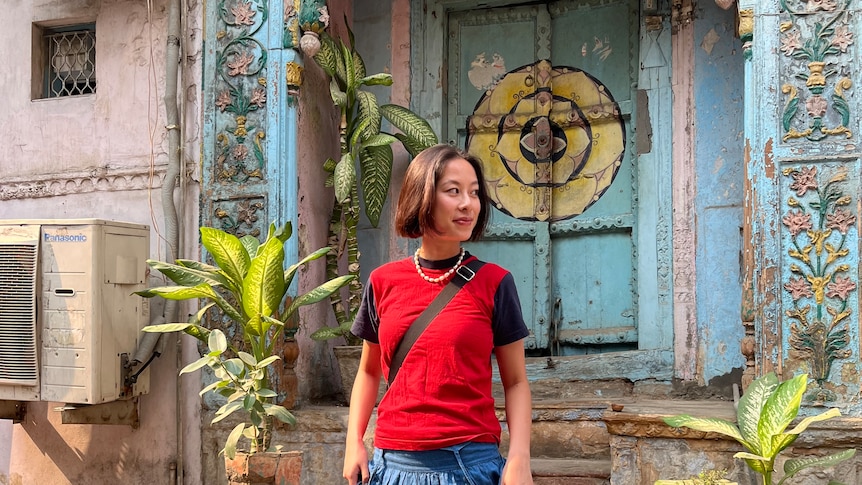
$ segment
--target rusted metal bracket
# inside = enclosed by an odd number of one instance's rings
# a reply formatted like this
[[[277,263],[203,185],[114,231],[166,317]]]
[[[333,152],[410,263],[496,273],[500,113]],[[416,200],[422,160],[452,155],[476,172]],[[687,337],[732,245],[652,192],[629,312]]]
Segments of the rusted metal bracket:
[[[139,428],[140,424],[137,398],[133,399],[121,400],[93,405],[67,405],[54,409],[62,413],[61,424],[93,424],[116,425],[128,425],[135,429]]]
[[[26,402],[20,401],[0,400],[0,419],[4,419],[11,420],[15,423],[19,423],[23,421],[26,413]]]

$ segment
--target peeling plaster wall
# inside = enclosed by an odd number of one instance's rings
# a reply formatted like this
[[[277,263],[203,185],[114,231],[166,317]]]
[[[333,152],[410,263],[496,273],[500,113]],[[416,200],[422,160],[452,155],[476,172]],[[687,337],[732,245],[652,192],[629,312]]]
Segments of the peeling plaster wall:
[[[6,25],[0,36],[6,67],[0,73],[0,87],[5,95],[0,127],[6,141],[0,148],[0,219],[61,218],[101,218],[150,225],[150,258],[165,259],[161,188],[168,158],[163,97],[165,78],[166,0],[143,2],[136,0],[33,0],[3,3]],[[199,483],[199,430],[193,416],[198,412],[197,389],[185,389],[186,401],[177,400],[177,347],[172,337],[163,355],[150,366],[151,391],[139,399],[140,428],[134,429],[127,425],[62,425],[61,414],[54,409],[63,403],[29,402],[23,423],[0,422],[0,483],[43,484],[169,484],[171,463],[178,462],[178,406],[182,406],[184,442],[189,483]],[[31,99],[34,23],[56,26],[96,22],[96,94],[55,99]],[[184,0],[187,30],[182,37],[180,103],[183,120],[184,195],[177,190],[175,200],[186,230],[181,236],[185,256],[197,254],[197,220],[200,98],[201,4],[196,0]]]
[[[696,195],[695,205],[697,240],[697,290],[698,374],[707,386],[715,379],[727,376],[735,369],[744,368],[745,361],[738,345],[745,335],[740,316],[741,294],[741,264],[743,209],[743,102],[741,90],[744,84],[744,70],[741,43],[735,33],[735,10],[723,11],[712,2],[701,2],[694,25],[695,35],[694,107]],[[719,392],[729,395],[730,379],[717,379],[713,384]],[[738,373],[734,382],[740,382]]]

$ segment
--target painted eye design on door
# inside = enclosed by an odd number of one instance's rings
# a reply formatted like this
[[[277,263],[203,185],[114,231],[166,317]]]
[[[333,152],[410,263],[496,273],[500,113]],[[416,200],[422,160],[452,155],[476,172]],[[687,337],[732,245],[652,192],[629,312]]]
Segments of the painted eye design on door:
[[[618,105],[606,87],[591,75],[577,68],[553,66],[546,59],[509,72],[481,97],[467,123],[467,150],[482,160],[489,196],[497,209],[515,218],[531,221],[558,221],[575,217],[599,200],[611,184],[620,168],[625,148],[625,125]]]

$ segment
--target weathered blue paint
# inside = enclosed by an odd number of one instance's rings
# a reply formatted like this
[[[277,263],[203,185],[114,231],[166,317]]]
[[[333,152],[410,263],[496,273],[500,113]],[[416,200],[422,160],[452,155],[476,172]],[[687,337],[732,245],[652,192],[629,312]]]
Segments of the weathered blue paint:
[[[211,4],[206,10],[206,22],[203,81],[204,87],[203,147],[201,193],[201,226],[221,227],[238,236],[249,234],[264,238],[269,224],[291,222],[294,231],[298,231],[297,126],[297,105],[290,102],[285,83],[285,65],[290,62],[301,63],[296,51],[283,47],[284,24],[282,0],[258,0],[246,6],[252,7],[251,26]],[[248,67],[248,73],[230,73],[232,64],[244,53],[254,53],[254,59]],[[286,263],[291,264],[298,260],[299,237],[295,235],[286,242]],[[245,161],[234,162],[234,148],[241,145],[249,150]],[[208,406],[220,405],[211,392],[203,397]],[[265,100],[252,101],[254,92],[265,88]],[[242,167],[235,175],[226,174],[231,162]],[[295,280],[288,292],[297,295],[298,284]],[[231,39],[249,38],[254,40],[231,43]],[[248,109],[253,103],[258,109]]]
[[[744,328],[740,320],[741,284],[740,265],[743,192],[744,188],[743,155],[743,102],[740,88],[744,81],[742,48],[735,32],[735,11],[720,10],[713,2],[700,2],[697,18],[705,20],[695,23],[694,113],[696,190],[695,204],[696,224],[697,310],[699,357],[703,380],[706,384],[714,377],[728,374],[732,369],[744,367],[745,361],[738,344],[744,336]]]
[[[598,222],[600,229],[606,224],[623,226],[629,219],[637,224],[631,235],[634,249],[628,271],[621,278],[628,278],[638,301],[629,310],[643,326],[627,349],[611,346],[608,350],[627,350],[597,360],[589,359],[566,361],[551,369],[543,369],[541,361],[530,367],[531,378],[555,377],[560,378],[604,378],[624,376],[633,380],[654,378],[668,381],[672,376],[673,346],[671,218],[672,212],[670,193],[671,153],[670,29],[667,23],[660,29],[647,32],[644,18],[640,18],[639,35],[625,41],[610,28],[606,34],[615,48],[642,54],[625,56],[635,77],[626,82],[618,75],[610,76],[623,85],[618,91],[639,89],[646,93],[647,104],[637,104],[634,93],[626,95],[612,91],[616,99],[625,99],[620,108],[629,123],[633,123],[638,109],[648,110],[651,126],[638,126],[638,130],[651,128],[652,147],[638,154],[632,142],[624,162],[632,165],[627,188],[638,202],[632,213]],[[448,56],[444,46],[448,33],[452,35],[450,9],[459,10],[466,5],[458,0],[438,0],[430,2],[411,1],[412,29],[415,34],[411,40],[414,105],[446,139],[457,143],[463,139],[463,122],[470,113],[462,110],[466,99],[462,96],[473,87],[459,82],[452,70],[460,70],[464,79],[476,53],[467,58],[461,52],[453,53],[450,38]],[[557,270],[548,281],[535,281],[535,271],[528,271],[520,289],[522,301],[533,300],[524,307],[528,317],[532,317],[536,336],[545,333],[538,323],[542,317],[549,323],[555,298],[537,297],[553,281],[571,277],[573,272],[585,278],[584,267],[572,262],[565,251],[552,257],[551,266]],[[514,226],[507,228],[501,225],[499,229],[500,242],[495,241],[482,248],[482,255],[499,252],[510,269],[522,262],[538,261],[536,249],[524,251],[523,245],[532,246],[534,237]],[[584,15],[589,8],[598,10],[614,2],[555,3],[550,9],[574,8]],[[560,64],[586,62],[580,43],[576,52],[569,47],[556,50],[572,55]],[[530,41],[538,41],[537,51],[550,52],[555,59],[554,49],[533,34]],[[587,43],[586,56],[592,55],[596,39],[605,42],[603,33]],[[492,1],[482,7],[508,6],[516,2]],[[566,221],[549,230],[551,234],[569,227]],[[458,21],[472,22],[473,18],[459,12]],[[498,248],[504,240],[512,246],[511,251]],[[602,204],[600,200],[593,211],[602,214]],[[610,294],[603,294],[601,301],[613,299]],[[506,67],[518,65],[506,58]],[[507,15],[517,15],[513,10],[507,10]],[[623,342],[630,337],[624,331]],[[612,185],[611,191],[621,189]],[[628,312],[616,311],[625,316]]]
[[[270,11],[276,12],[268,26],[268,38],[269,60],[267,82],[267,130],[268,136],[267,157],[270,162],[267,167],[267,190],[269,194],[267,212],[269,220],[292,223],[294,231],[298,231],[298,178],[297,169],[298,137],[297,114],[298,104],[291,99],[285,84],[285,71],[288,63],[294,63],[302,68],[303,60],[294,48],[285,48],[284,35],[289,35],[285,30],[281,12],[284,12],[284,2],[293,3],[293,0],[270,0]],[[285,246],[285,260],[288,265],[299,260],[299,236],[289,238]],[[298,278],[296,278],[289,289],[289,295],[296,296],[298,289]]]
[[[776,369],[786,378],[804,371],[813,377],[823,368],[809,355],[798,352],[800,330],[820,320],[829,334],[837,330],[842,336],[831,343],[833,362],[827,373],[810,382],[806,403],[839,407],[851,414],[859,414],[862,408],[857,398],[860,391],[859,290],[859,247],[860,155],[859,150],[860,98],[847,90],[858,85],[859,48],[836,40],[840,32],[859,32],[858,1],[836,2],[832,11],[815,8],[807,12],[805,2],[756,2],[748,0],[740,3],[740,8],[750,10],[754,18],[752,60],[745,70],[746,137],[751,147],[750,178],[752,186],[752,246],[754,254],[754,292],[757,374]],[[835,48],[818,51],[809,48],[821,41]],[[819,77],[818,61],[830,66]],[[830,26],[831,31],[819,31],[820,26]]]

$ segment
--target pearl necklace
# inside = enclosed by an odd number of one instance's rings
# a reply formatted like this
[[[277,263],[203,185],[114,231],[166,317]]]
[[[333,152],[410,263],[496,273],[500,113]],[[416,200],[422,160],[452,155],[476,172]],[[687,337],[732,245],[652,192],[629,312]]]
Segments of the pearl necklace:
[[[426,281],[433,283],[437,283],[445,280],[448,278],[460,267],[465,255],[465,250],[461,247],[459,257],[454,266],[441,276],[434,278],[427,276],[422,269],[419,262],[419,256],[420,248],[415,251],[414,258],[414,264],[419,275]]]

